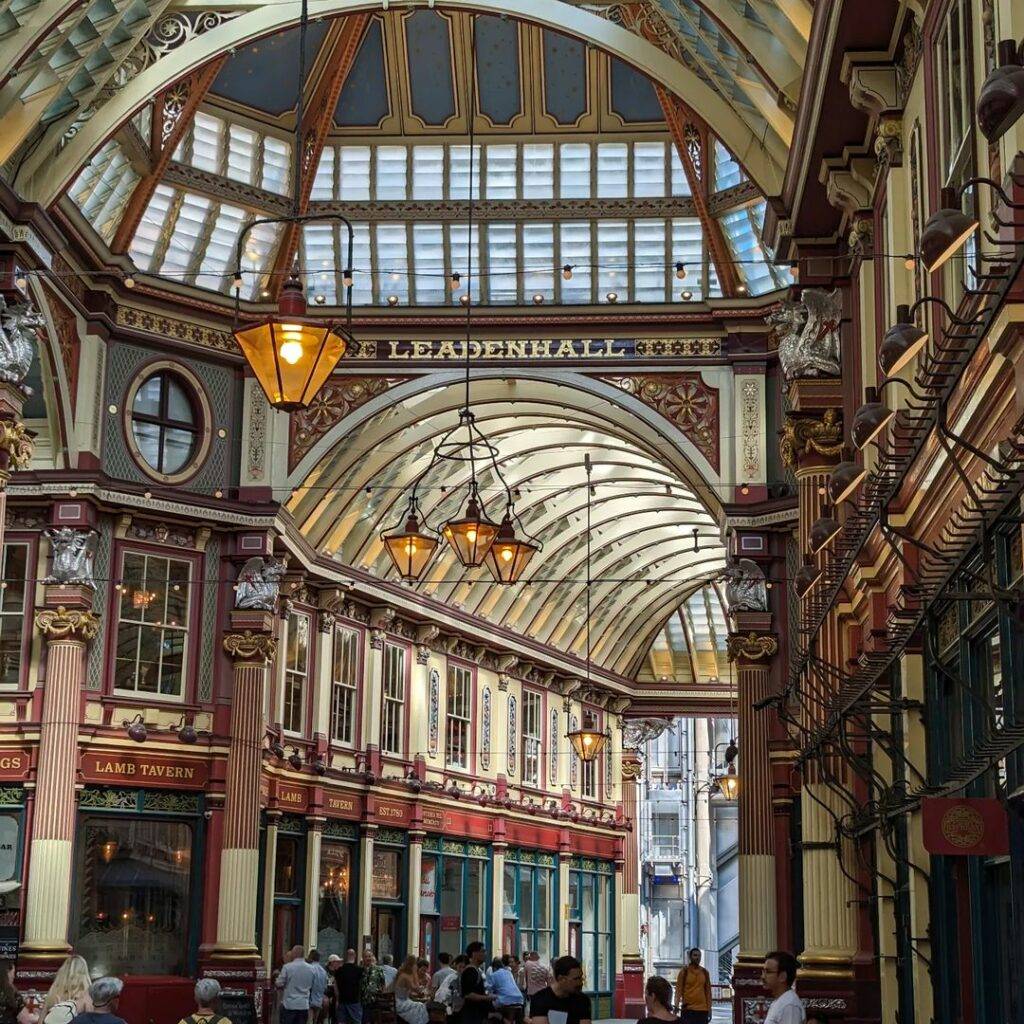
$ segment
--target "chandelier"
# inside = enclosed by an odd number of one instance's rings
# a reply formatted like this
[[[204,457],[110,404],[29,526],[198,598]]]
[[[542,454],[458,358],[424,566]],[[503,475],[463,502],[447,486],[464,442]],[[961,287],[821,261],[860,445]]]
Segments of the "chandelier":
[[[299,28],[299,79],[293,147],[292,206],[289,216],[253,220],[241,232],[237,243],[233,286],[235,293],[235,338],[272,407],[284,411],[295,411],[308,406],[335,368],[352,338],[351,331],[354,234],[351,223],[342,215],[302,214],[302,176],[310,173],[313,150],[303,145],[304,98],[306,71],[306,38],[308,22],[308,0],[302,0]],[[307,304],[297,265],[281,289],[277,312],[258,322],[239,325],[238,320],[242,273],[242,253],[247,236],[257,226],[275,224],[284,227],[281,245],[287,244],[289,230],[298,232],[304,224],[314,220],[334,220],[344,224],[348,234],[347,261],[343,276],[345,292],[345,315],[342,322],[307,315]]]
[[[583,762],[592,762],[598,757],[610,737],[608,731],[600,731],[591,713],[587,712],[584,716],[583,728],[569,731],[566,736],[577,754]],[[587,487],[586,555],[586,683],[589,689],[591,666],[591,500],[593,495],[592,474],[592,465],[589,452],[584,458]]]
[[[457,424],[441,437],[425,470],[414,481],[400,522],[381,533],[381,540],[399,575],[406,581],[419,581],[443,538],[462,565],[470,569],[485,565],[498,584],[517,583],[542,544],[527,533],[514,507],[512,491],[499,468],[497,448],[478,427],[471,406],[471,369],[472,293],[475,156],[476,76],[476,15],[471,15],[471,88],[468,137],[470,166],[467,229],[467,290],[460,299],[465,309],[465,393]],[[417,493],[421,483],[438,464],[463,464],[468,470],[465,502],[461,512],[441,524],[438,532],[430,528],[420,506]],[[489,516],[479,485],[478,467],[489,464],[505,492],[505,507],[500,523]],[[461,273],[451,273],[453,287],[461,283]]]

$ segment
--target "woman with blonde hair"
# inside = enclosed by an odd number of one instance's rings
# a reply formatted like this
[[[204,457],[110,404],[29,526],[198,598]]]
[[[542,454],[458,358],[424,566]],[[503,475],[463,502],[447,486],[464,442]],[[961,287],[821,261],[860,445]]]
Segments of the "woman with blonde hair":
[[[89,993],[91,982],[88,965],[84,958],[76,954],[67,958],[58,970],[43,1003],[42,1010],[43,1024],[67,1024],[78,1014],[92,1009]]]
[[[407,1024],[427,1024],[429,1016],[424,1000],[425,996],[420,987],[418,973],[418,957],[409,955],[402,964],[393,984],[395,999],[395,1009],[399,1018]]]

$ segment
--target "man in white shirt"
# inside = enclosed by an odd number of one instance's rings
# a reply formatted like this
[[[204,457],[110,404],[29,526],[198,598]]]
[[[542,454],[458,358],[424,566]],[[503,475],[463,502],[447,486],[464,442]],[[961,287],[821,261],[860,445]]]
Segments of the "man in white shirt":
[[[291,958],[279,971],[276,981],[276,987],[283,990],[282,994],[280,1014],[280,1024],[307,1024],[309,1015],[311,990],[315,979],[315,972],[312,965],[305,960],[303,946],[295,946],[290,952]]]
[[[803,1004],[793,989],[799,963],[791,953],[776,951],[768,954],[765,960],[762,971],[762,983],[773,999],[765,1018],[764,1024],[805,1024],[806,1017]]]
[[[391,991],[398,972],[393,962],[393,956],[389,954],[384,954],[381,958],[380,966],[385,980],[385,991]]]

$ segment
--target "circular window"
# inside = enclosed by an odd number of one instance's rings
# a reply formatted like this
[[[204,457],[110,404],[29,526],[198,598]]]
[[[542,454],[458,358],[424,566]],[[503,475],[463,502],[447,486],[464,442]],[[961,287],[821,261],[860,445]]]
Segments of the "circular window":
[[[178,368],[171,369],[165,364],[159,364],[138,378],[129,393],[125,411],[130,445],[141,466],[152,476],[165,482],[176,482],[188,475],[194,465],[207,452],[209,435],[209,418],[207,404],[198,381]]]

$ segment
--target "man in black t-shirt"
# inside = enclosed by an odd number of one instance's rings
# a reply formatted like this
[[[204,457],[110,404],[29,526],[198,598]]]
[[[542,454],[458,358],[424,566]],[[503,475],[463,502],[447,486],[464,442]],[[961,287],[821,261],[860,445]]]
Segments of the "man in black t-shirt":
[[[583,978],[582,966],[576,958],[564,955],[553,963],[553,982],[530,998],[530,1024],[592,1024],[590,998],[582,994]]]
[[[482,1024],[493,1006],[493,996],[486,993],[482,964],[485,960],[485,950],[482,942],[476,941],[467,944],[466,955],[469,961],[459,978],[460,989],[463,1000],[460,1016],[461,1024]]]

